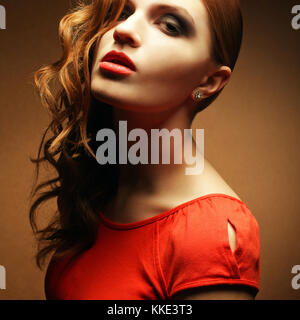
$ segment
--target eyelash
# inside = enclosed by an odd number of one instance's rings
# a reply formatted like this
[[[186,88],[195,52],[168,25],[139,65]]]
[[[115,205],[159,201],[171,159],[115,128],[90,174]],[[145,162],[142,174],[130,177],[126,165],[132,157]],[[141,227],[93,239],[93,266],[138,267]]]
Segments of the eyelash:
[[[182,31],[182,28],[184,28],[184,26],[180,19],[174,14],[165,14],[164,17],[171,17],[171,19],[173,19],[177,20],[177,24],[173,23],[168,23],[167,21],[166,25],[171,25],[174,29],[175,27],[176,31],[167,31],[167,33],[174,36],[178,36],[181,35]],[[125,7],[119,18],[119,20],[123,20],[127,18],[126,14],[129,14],[131,10]],[[125,13],[125,18],[124,15],[124,11]],[[179,24],[179,28],[178,26]]]

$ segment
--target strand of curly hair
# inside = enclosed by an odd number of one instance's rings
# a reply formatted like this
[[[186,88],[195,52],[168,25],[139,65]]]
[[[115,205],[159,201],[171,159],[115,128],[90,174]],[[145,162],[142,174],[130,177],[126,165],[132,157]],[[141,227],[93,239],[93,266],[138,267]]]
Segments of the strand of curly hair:
[[[97,212],[97,208],[108,200],[115,190],[118,173],[118,166],[101,166],[96,162],[95,145],[91,138],[95,136],[96,131],[102,128],[112,128],[112,112],[110,107],[104,104],[100,104],[90,95],[90,74],[93,51],[97,40],[101,36],[115,24],[125,5],[125,0],[94,0],[89,3],[85,1],[77,1],[76,5],[61,19],[59,26],[59,38],[63,53],[61,58],[57,62],[43,66],[34,73],[34,81],[42,103],[47,109],[51,119],[50,123],[43,135],[38,151],[37,159],[29,158],[36,165],[35,178],[30,196],[34,200],[30,207],[29,214],[30,223],[38,244],[38,250],[35,258],[39,269],[43,267],[46,257],[55,250],[55,259],[67,255],[76,255],[90,247],[95,240],[99,218]],[[47,226],[40,229],[37,224],[37,212],[41,204],[57,196],[57,205],[58,209]],[[51,165],[57,173],[56,177],[37,185],[40,170],[40,166],[43,162]]]

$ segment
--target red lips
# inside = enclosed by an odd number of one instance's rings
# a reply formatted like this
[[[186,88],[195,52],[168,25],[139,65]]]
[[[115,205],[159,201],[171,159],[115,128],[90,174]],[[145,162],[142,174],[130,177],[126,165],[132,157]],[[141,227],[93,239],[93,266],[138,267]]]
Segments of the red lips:
[[[135,65],[132,61],[127,55],[122,52],[118,52],[113,50],[113,51],[108,52],[103,58],[101,61],[104,62],[110,62],[125,66],[134,71],[136,71],[136,69]]]

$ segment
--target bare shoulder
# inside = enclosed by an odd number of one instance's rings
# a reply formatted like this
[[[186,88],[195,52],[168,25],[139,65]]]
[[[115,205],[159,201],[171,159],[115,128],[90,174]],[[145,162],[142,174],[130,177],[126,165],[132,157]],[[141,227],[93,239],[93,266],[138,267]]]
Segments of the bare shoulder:
[[[238,199],[242,201],[242,200],[239,196],[214,167],[205,159],[204,169],[202,174],[200,176],[196,176],[195,179],[195,186],[197,190],[197,192],[201,194],[198,196],[205,195],[215,193],[219,193],[228,195]]]
[[[202,286],[182,290],[175,294],[172,299],[177,300],[254,300],[257,292],[249,286],[224,284],[220,285]],[[242,201],[238,195],[229,185],[214,167],[205,159],[204,169],[202,174],[194,177],[193,183],[195,188],[193,191],[201,196],[218,193],[229,195]],[[232,252],[235,250],[237,241],[235,231],[228,221],[228,239]]]

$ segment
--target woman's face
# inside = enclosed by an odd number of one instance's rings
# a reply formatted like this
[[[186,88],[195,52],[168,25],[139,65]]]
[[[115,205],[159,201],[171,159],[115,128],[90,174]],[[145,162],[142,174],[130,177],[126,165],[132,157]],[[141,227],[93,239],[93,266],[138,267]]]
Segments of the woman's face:
[[[210,57],[211,38],[207,13],[201,0],[130,0],[125,7],[117,25],[105,33],[96,45],[93,60],[91,78],[91,90],[94,98],[122,109],[147,112],[157,112],[169,110],[183,105],[186,99],[190,99],[192,91],[203,82],[214,64]],[[99,68],[100,62],[105,55],[112,50],[125,53],[134,63],[137,71],[129,75],[119,76],[105,72]]]

